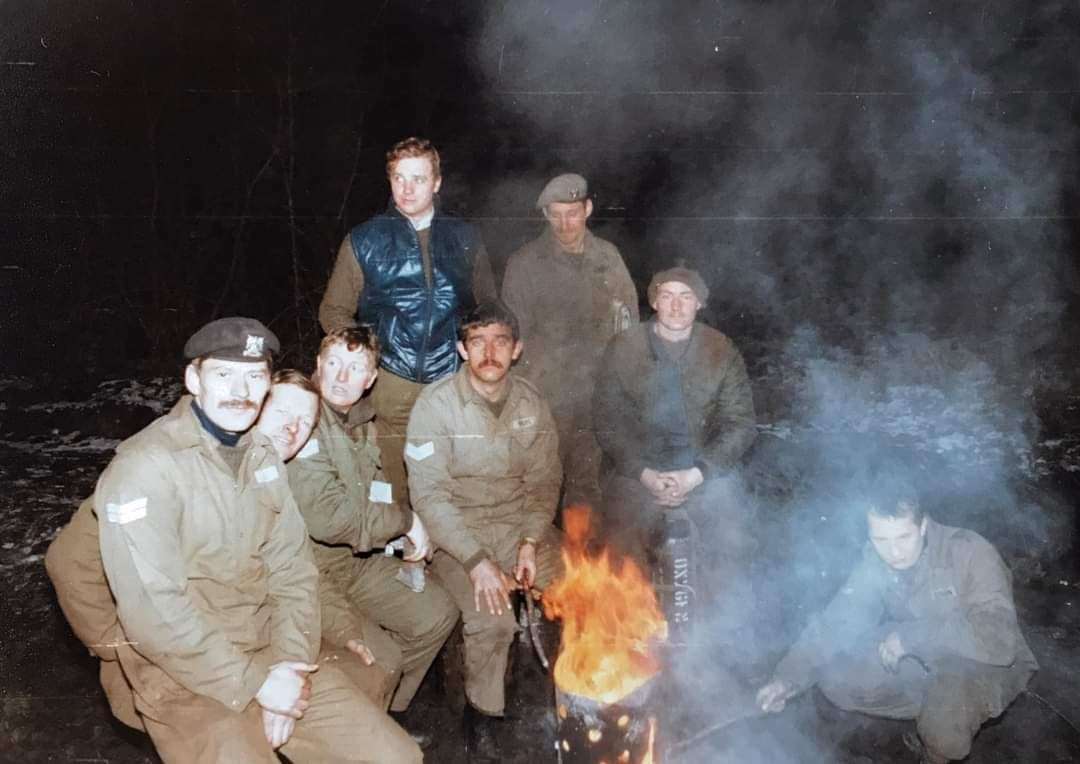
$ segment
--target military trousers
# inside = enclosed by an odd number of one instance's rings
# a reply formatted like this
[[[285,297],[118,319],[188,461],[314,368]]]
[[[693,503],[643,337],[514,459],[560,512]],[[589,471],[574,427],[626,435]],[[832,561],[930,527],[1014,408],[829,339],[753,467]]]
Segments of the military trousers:
[[[876,640],[856,653],[840,655],[820,673],[818,688],[831,703],[842,710],[895,719],[913,719],[920,738],[928,750],[950,760],[964,759],[970,751],[972,740],[984,722],[1001,714],[1026,686],[1034,669],[1026,666],[1000,667],[954,656],[929,661],[925,666],[910,658],[901,660],[897,673],[888,672],[881,663]]]
[[[331,763],[368,762],[383,764],[394,762],[423,762],[422,753],[406,732],[372,701],[353,686],[343,673],[333,666],[324,664],[311,675],[310,707],[296,724],[292,736],[280,750],[293,762]],[[180,764],[234,762],[261,762],[277,764],[278,758],[265,738],[261,709],[254,700],[240,713],[229,710],[214,699],[186,692],[154,706],[139,705],[146,728],[163,762]]]
[[[430,568],[461,610],[463,625],[465,691],[468,701],[479,710],[488,715],[501,716],[505,709],[505,680],[509,651],[517,629],[517,623],[512,610],[505,610],[500,614],[490,614],[485,604],[478,610],[475,605],[472,581],[462,564],[441,549],[435,555]],[[537,568],[534,589],[542,590],[562,572],[561,537],[556,528],[552,528],[539,545],[536,556]],[[511,575],[517,559],[518,538],[504,540],[497,550],[491,550],[495,562],[506,575]]]
[[[342,590],[351,606],[380,628],[364,630],[364,634],[358,636],[373,653],[378,664],[390,672],[400,666],[401,677],[391,702],[391,710],[404,711],[412,700],[429,668],[457,623],[459,612],[455,602],[443,587],[429,575],[424,592],[414,592],[395,578],[402,565],[399,559],[378,554],[355,556],[346,547],[316,548],[316,557],[321,575],[333,579]]]
[[[401,506],[409,506],[407,474],[404,459],[404,451],[408,422],[413,407],[418,397],[426,386],[398,376],[381,368],[371,393],[371,401],[376,414],[377,444],[380,450],[383,471],[392,486],[393,494]]]

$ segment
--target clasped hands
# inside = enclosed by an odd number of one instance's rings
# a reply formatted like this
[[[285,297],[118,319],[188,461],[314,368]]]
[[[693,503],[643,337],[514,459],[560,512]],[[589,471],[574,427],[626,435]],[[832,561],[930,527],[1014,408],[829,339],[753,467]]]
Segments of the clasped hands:
[[[658,505],[671,508],[679,507],[686,501],[692,491],[704,482],[704,478],[698,466],[682,470],[660,471],[649,468],[644,468],[638,480],[650,491]]]

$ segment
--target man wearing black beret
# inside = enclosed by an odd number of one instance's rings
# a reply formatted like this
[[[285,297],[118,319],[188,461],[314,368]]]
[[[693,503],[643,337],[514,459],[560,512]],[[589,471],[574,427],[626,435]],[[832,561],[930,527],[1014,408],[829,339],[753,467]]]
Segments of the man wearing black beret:
[[[274,749],[280,748],[293,761],[422,761],[420,749],[390,720],[374,729],[358,729],[356,719],[371,717],[372,704],[335,666],[315,664],[321,635],[317,577],[303,520],[290,493],[283,465],[269,438],[251,431],[270,386],[270,359],[279,349],[278,338],[257,320],[225,317],[203,327],[185,344],[187,395],[170,412],[122,443],[96,485],[94,507],[99,525],[102,561],[126,640],[116,648],[118,661],[135,697],[135,707],[164,762],[277,761]]]

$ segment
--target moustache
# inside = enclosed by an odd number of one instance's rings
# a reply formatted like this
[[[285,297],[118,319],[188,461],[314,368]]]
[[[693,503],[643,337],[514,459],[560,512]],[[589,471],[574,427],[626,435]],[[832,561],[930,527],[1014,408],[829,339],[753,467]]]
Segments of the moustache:
[[[219,408],[233,409],[238,410],[258,410],[258,406],[252,401],[244,399],[236,399],[232,400],[224,401],[219,404]]]
[[[487,360],[480,363],[480,368],[484,368],[489,367],[497,369],[502,369],[503,365],[493,360]]]

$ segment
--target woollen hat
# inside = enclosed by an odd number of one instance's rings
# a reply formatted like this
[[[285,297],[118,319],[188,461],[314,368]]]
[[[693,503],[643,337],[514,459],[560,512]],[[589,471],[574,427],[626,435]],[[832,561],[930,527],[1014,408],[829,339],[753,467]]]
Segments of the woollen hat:
[[[699,273],[695,270],[678,266],[657,272],[650,281],[647,292],[648,301],[651,306],[655,300],[658,289],[662,284],[670,282],[678,282],[686,285],[693,291],[699,303],[703,305],[708,301],[709,290]]]
[[[555,202],[567,202],[583,201],[588,198],[588,184],[584,177],[575,173],[568,173],[559,175],[551,179],[545,186],[538,197],[536,203],[536,208],[541,211],[549,204]]]
[[[272,355],[280,351],[280,344],[277,336],[258,320],[245,317],[227,317],[212,321],[195,332],[184,346],[184,358],[189,361],[199,358],[212,358],[225,360],[253,362],[258,361],[270,362]]]

